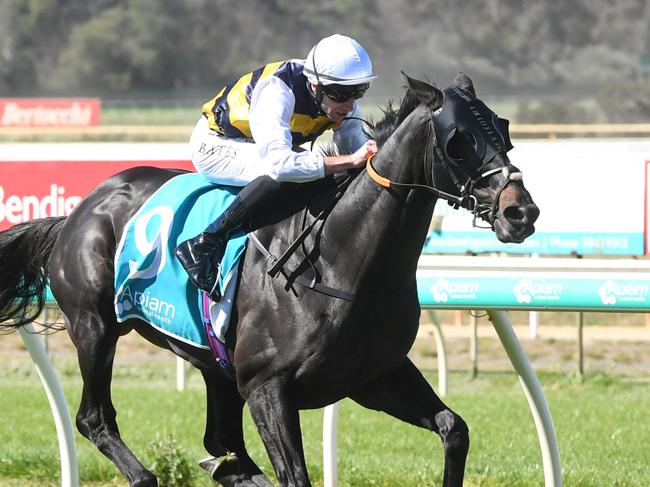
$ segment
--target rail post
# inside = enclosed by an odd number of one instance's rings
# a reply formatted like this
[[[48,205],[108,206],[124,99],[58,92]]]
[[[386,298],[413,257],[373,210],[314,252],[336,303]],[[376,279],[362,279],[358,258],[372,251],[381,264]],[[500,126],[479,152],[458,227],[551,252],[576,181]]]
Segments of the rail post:
[[[338,402],[325,407],[324,411],[323,426],[323,461],[324,487],[338,487],[337,450],[337,436]]]
[[[448,375],[447,362],[447,353],[441,324],[437,314],[434,309],[427,309],[428,313],[431,320],[434,325],[434,333],[436,344],[438,364],[438,393],[440,397],[445,397],[448,392],[448,383],[447,379]]]
[[[562,487],[562,482],[560,458],[556,435],[550,411],[540,384],[532,367],[513,329],[506,311],[489,310],[488,314],[499,337],[518,375],[530,407],[536,427],[542,455],[545,483],[545,487]]]
[[[79,483],[78,467],[74,437],[68,406],[59,380],[40,339],[36,336],[33,326],[29,323],[18,328],[21,336],[36,368],[47,395],[53,415],[57,433],[60,454],[61,474],[61,487],[78,487]]]

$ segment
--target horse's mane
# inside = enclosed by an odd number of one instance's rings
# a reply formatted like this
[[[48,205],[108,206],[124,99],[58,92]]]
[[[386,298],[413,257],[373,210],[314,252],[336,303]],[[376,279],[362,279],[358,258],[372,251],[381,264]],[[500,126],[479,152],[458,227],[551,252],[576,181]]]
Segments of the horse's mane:
[[[369,137],[376,141],[379,148],[384,144],[397,128],[420,103],[420,101],[414,93],[407,88],[396,109],[393,105],[393,101],[389,100],[386,108],[382,108],[383,115],[382,119],[375,123],[371,119],[369,124],[372,128],[367,132]],[[321,150],[324,156],[332,156],[337,155],[336,147],[332,144],[326,144]]]
[[[382,109],[384,115],[382,119],[375,123],[369,135],[377,142],[378,147],[381,147],[407,117],[421,102],[414,93],[407,88],[404,95],[400,101],[398,107],[394,109],[392,100],[389,100],[387,107]]]

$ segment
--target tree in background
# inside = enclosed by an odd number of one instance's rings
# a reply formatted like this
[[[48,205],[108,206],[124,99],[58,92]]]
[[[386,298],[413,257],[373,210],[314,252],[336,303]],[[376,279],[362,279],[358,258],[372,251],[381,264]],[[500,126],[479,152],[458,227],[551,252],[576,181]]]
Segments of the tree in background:
[[[650,116],[643,102],[649,77],[643,77],[639,60],[650,53],[650,3],[646,0],[577,0],[569,2],[550,2],[539,0],[488,0],[481,2],[458,2],[454,0],[324,0],[320,2],[296,2],[292,0],[253,0],[234,3],[224,0],[4,0],[0,4],[0,96],[51,94],[88,94],[113,96],[132,93],[199,93],[206,98],[226,82],[269,61],[304,56],[316,40],[337,31],[358,38],[371,53],[379,78],[373,85],[373,95],[394,96],[399,93],[401,69],[446,85],[460,70],[468,72],[482,89],[482,95],[547,95],[541,105],[522,103],[520,112],[542,119],[547,116],[590,117],[601,120],[625,118],[626,111],[636,119]],[[621,113],[595,98],[602,92],[617,94],[612,88],[632,82],[638,85],[628,96]],[[587,111],[567,110],[567,99],[577,100],[586,98],[593,100]]]
[[[48,89],[52,74],[58,64],[60,51],[68,42],[69,33],[74,26],[87,21],[112,4],[113,0],[96,0],[89,2],[82,0],[46,0],[26,2],[22,0],[4,0],[0,5],[0,93]]]
[[[86,21],[77,24],[71,30],[68,41],[59,52],[59,63],[53,74],[50,86],[55,89],[92,87],[101,91],[126,91],[134,89],[170,89],[182,84],[186,59],[183,52],[184,29],[182,19],[189,18],[184,3],[171,0],[127,0],[117,2]]]
[[[286,0],[235,3],[224,0],[94,0],[89,7],[85,1],[49,0],[30,2],[8,0],[0,6],[3,63],[0,69],[0,90],[7,92],[90,90],[116,92],[135,90],[169,90],[195,86],[217,86],[237,75],[272,60],[304,56],[316,40],[337,30],[364,37],[375,31],[372,21],[378,18],[375,3],[369,0],[328,2],[324,4],[304,4]]]

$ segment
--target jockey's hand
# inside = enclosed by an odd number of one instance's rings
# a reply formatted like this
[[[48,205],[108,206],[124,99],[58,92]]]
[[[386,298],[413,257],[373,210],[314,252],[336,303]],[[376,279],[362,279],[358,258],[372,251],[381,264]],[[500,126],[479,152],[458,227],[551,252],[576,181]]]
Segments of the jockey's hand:
[[[329,156],[324,158],[325,172],[325,176],[338,172],[350,169],[365,167],[368,158],[373,154],[377,152],[377,143],[373,140],[368,140],[365,144],[352,154],[340,156]]]
[[[360,168],[365,167],[367,161],[369,157],[377,152],[377,145],[375,140],[369,140],[361,147],[355,152],[351,155],[352,161],[352,168]]]

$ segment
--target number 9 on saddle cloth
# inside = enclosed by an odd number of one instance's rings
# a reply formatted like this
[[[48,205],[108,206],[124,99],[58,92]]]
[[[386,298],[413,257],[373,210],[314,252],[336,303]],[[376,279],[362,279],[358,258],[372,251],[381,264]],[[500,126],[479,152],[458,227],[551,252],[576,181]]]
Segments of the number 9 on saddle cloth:
[[[203,328],[203,307],[202,292],[190,282],[187,274],[173,254],[178,243],[202,230],[222,212],[238,196],[248,209],[248,220],[239,230],[230,236],[222,266],[223,271],[219,282],[222,292],[233,275],[246,246],[246,233],[283,220],[310,204],[310,211],[319,212],[321,198],[325,206],[338,187],[332,177],[309,183],[280,183],[269,177],[260,177],[244,188],[215,185],[196,173],[178,175],[170,180],[148,199],[129,221],[117,249],[115,261],[115,297],[114,306],[119,323],[131,318],[138,318],[148,322],[162,331],[199,347],[208,348],[208,341]],[[286,236],[287,245],[294,236]]]

